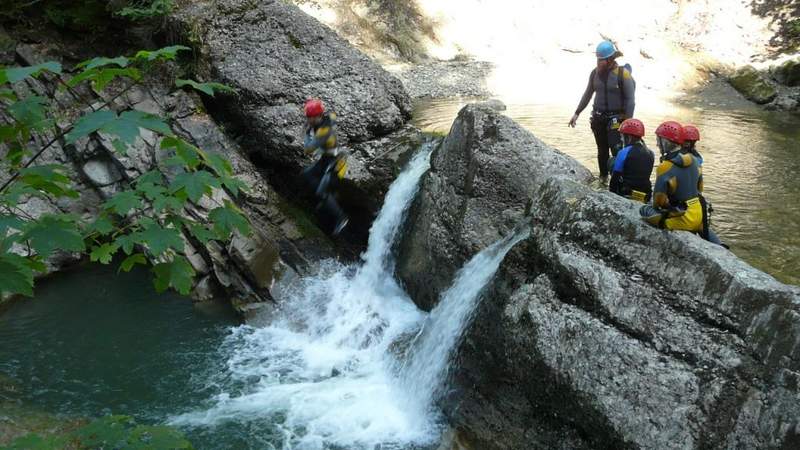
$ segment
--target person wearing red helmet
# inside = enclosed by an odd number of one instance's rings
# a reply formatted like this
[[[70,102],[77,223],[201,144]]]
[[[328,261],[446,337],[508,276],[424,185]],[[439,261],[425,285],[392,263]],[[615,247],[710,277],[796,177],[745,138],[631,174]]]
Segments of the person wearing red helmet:
[[[645,134],[644,124],[639,119],[626,119],[621,125],[619,130],[622,136],[624,147],[612,161],[611,177],[608,190],[617,194],[645,203],[649,201],[652,193],[652,186],[650,180],[654,165],[654,154],[644,143],[642,139]]]
[[[337,116],[333,111],[325,111],[324,105],[320,99],[309,99],[304,106],[304,110],[307,121],[305,132],[304,150],[307,155],[319,155],[319,159],[314,164],[303,171],[303,175],[307,182],[314,190],[316,197],[320,200],[318,207],[324,214],[334,219],[333,234],[337,235],[348,225],[349,219],[336,200],[335,193],[340,179],[344,177],[347,167],[345,154],[340,152],[337,146],[335,128]]]
[[[700,133],[698,128],[693,125],[688,124],[683,126],[684,130],[684,142],[683,147],[684,151],[692,154],[698,161],[701,167],[703,163],[703,159],[696,148],[696,142],[700,140]]]
[[[623,120],[633,117],[635,106],[635,84],[629,65],[619,66],[615,60],[622,55],[611,41],[603,41],[598,45],[595,53],[597,61],[596,68],[591,71],[588,83],[579,104],[567,125],[574,128],[581,113],[588,105],[594,95],[594,100],[590,122],[590,126],[596,142],[598,163],[601,178],[606,178],[608,174],[609,151],[614,157],[623,146],[618,128]]]
[[[656,171],[657,175],[651,205],[644,205],[640,210],[641,216],[649,223],[668,230],[684,230],[704,234],[704,209],[700,199],[703,186],[702,172],[698,161],[692,154],[681,151],[685,139],[683,127],[676,121],[668,121],[663,123],[656,129],[657,143],[661,153],[661,162]]]

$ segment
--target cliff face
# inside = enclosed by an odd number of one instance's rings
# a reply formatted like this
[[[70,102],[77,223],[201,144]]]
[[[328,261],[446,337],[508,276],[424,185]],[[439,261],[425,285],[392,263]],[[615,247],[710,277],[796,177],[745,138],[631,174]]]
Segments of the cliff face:
[[[186,253],[199,276],[192,295],[200,300],[220,296],[231,299],[241,312],[269,303],[274,279],[289,271],[304,271],[310,260],[336,255],[337,248],[306,216],[314,215],[303,194],[307,190],[298,177],[301,168],[312,162],[302,151],[304,117],[302,106],[307,97],[319,97],[339,115],[339,143],[351,153],[349,178],[340,192],[353,223],[350,228],[365,232],[398,170],[395,161],[422,141],[418,131],[404,124],[410,115],[410,101],[400,82],[298,8],[278,1],[195,2],[179,9],[167,20],[172,39],[195,46],[196,71],[208,81],[223,82],[237,89],[237,95],[204,98],[174,88],[174,73],[135,87],[109,105],[115,112],[133,108],[168,118],[172,131],[209,153],[219,153],[231,161],[235,173],[252,191],[235,201],[252,222],[253,235],[236,237],[227,249],[213,243],[202,244],[185,235]],[[77,201],[55,202],[33,198],[19,206],[33,217],[52,212],[69,212],[92,218],[105,200],[134,183],[139,176],[155,168],[170,180],[171,172],[164,162],[171,156],[160,149],[158,137],[142,129],[138,140],[125,156],[115,151],[108,136],[97,133],[73,145],[57,144],[43,155],[38,164],[56,163],[66,164],[81,196]],[[10,39],[1,56],[7,64],[34,64],[49,60],[61,60],[67,68],[75,61],[74,42],[60,39],[55,31],[21,44]],[[91,103],[103,104],[110,96],[86,87],[57,94],[58,108],[71,117]],[[21,95],[36,93],[49,96],[68,75],[60,81],[50,76],[15,85]],[[79,255],[62,254],[48,261],[51,272],[75,262]],[[184,213],[204,221],[213,205],[196,204]],[[231,198],[228,192],[217,190],[214,199],[220,203]],[[225,129],[216,122],[221,115],[225,120]],[[359,242],[358,232],[348,238]]]
[[[800,292],[745,264],[734,255],[689,233],[661,231],[641,223],[635,203],[609,193],[594,191],[563,165],[545,171],[538,168],[569,157],[544,146],[525,145],[532,159],[528,165],[518,162],[521,139],[502,139],[526,133],[488,109],[468,105],[459,115],[450,138],[434,157],[434,170],[425,178],[402,244],[398,272],[420,306],[429,308],[442,283],[418,283],[436,273],[444,280],[486,242],[509,228],[509,216],[521,220],[522,214],[496,214],[503,210],[521,212],[529,196],[532,236],[511,250],[485,297],[456,355],[450,393],[441,401],[452,422],[478,448],[791,448],[799,442],[800,392]],[[445,226],[462,232],[428,240],[423,254],[417,244],[419,229]],[[478,160],[482,161],[468,178],[458,164],[442,164],[447,160]],[[492,186],[481,190],[454,189],[469,180],[471,186]],[[457,215],[440,205],[460,205]],[[493,158],[473,157],[491,151]],[[532,180],[521,188],[520,179]]]
[[[381,194],[390,182],[380,170],[375,169],[387,148],[371,146],[365,143],[385,136],[400,129],[410,117],[410,100],[401,83],[329,29],[294,6],[281,1],[224,0],[195,2],[179,10],[171,19],[173,27],[189,42],[195,45],[199,52],[198,71],[202,76],[225,83],[237,89],[239,93],[212,105],[233,124],[243,139],[243,147],[284,184],[297,187],[296,174],[308,161],[301,151],[305,119],[301,108],[307,98],[318,97],[339,116],[338,133],[339,143],[352,151],[353,184],[370,195],[374,194],[373,183],[378,177]]]

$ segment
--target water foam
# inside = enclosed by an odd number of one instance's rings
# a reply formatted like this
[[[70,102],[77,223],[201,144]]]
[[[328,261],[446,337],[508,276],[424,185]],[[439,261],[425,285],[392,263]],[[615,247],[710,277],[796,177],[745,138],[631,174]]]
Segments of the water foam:
[[[391,186],[381,210],[370,231],[369,244],[361,265],[344,265],[334,261],[323,262],[315,276],[297,280],[294,285],[285,287],[284,307],[271,325],[263,328],[244,326],[234,328],[221,350],[229,355],[225,372],[212,381],[221,392],[212,399],[208,408],[173,417],[169,423],[180,426],[210,428],[232,423],[269,423],[270,445],[285,449],[367,448],[402,448],[431,445],[440,435],[439,415],[433,406],[434,395],[446,371],[447,361],[464,328],[481,290],[495,272],[505,254],[522,235],[503,239],[477,255],[460,271],[454,284],[444,295],[441,304],[428,316],[417,308],[395,279],[391,248],[397,237],[406,211],[417,192],[420,178],[429,169],[430,144],[418,153]],[[406,367],[398,370],[398,359],[411,358]],[[402,352],[403,343],[408,344],[415,337],[410,352]]]

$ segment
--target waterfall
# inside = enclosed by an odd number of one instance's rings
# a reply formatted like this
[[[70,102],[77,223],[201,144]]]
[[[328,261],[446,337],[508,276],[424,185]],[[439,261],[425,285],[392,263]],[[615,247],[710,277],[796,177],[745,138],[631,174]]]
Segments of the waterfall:
[[[476,309],[483,287],[491,280],[508,251],[518,242],[528,237],[530,233],[528,226],[519,229],[475,255],[456,275],[454,282],[441,296],[439,303],[431,311],[411,348],[402,372],[403,376],[402,381],[415,407],[429,409],[433,407],[446,380],[451,355],[471,319]]]
[[[258,428],[264,437],[251,442],[253,448],[310,449],[348,448],[367,449],[397,449],[430,445],[439,438],[438,414],[426,403],[418,400],[425,389],[404,382],[412,372],[399,373],[397,360],[405,355],[401,348],[417,335],[408,369],[421,372],[428,360],[436,360],[438,373],[443,374],[451,348],[457,343],[458,336],[447,336],[448,348],[429,344],[432,333],[419,333],[420,328],[433,331],[440,323],[453,333],[460,335],[464,327],[434,310],[430,317],[416,307],[394,277],[391,248],[396,239],[406,212],[418,189],[420,177],[428,170],[432,144],[425,144],[391,186],[378,216],[371,227],[368,245],[360,264],[344,265],[336,261],[323,261],[316,274],[282,287],[282,308],[269,326],[258,328],[246,325],[234,328],[220,350],[229,356],[226,368],[197,387],[215,392],[205,408],[171,417],[170,424],[205,429],[235,425]],[[455,303],[458,296],[468,297],[474,306],[480,290],[496,270],[504,254],[516,240],[504,239],[478,255],[462,269],[457,281],[444,297],[443,303]],[[431,374],[425,374],[424,383],[434,385]],[[424,355],[428,351],[441,352],[436,356]],[[468,319],[469,311],[462,311],[463,320]]]

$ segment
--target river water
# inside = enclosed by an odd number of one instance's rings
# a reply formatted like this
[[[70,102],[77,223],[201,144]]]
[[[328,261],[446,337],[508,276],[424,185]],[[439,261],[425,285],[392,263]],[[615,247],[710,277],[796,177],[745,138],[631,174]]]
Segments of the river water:
[[[637,107],[636,114],[646,125],[646,143],[658,154],[653,132],[660,122],[671,119],[697,125],[702,132],[698,148],[704,157],[704,176],[706,197],[713,205],[712,227],[740,258],[786,283],[800,284],[800,185],[800,117],[783,112],[765,111],[744,99],[725,83],[711,82],[702,91],[670,103],[657,102]],[[544,141],[576,159],[597,175],[596,149],[588,123],[589,108],[582,114],[577,128],[571,129],[566,124],[574,111],[574,104],[508,104],[504,114],[510,117]],[[446,133],[462,105],[477,99],[450,99],[419,101],[414,112],[414,124],[427,131]],[[574,95],[576,104],[579,92]]]
[[[128,414],[145,423],[167,423],[182,429],[197,448],[288,449],[429,449],[437,447],[444,425],[435,402],[449,370],[451,354],[479,302],[482,289],[490,281],[509,249],[529,233],[525,226],[478,253],[457,274],[437,307],[429,314],[417,308],[394,277],[394,259],[391,251],[436,141],[430,141],[418,151],[392,185],[370,231],[369,246],[358,263],[346,264],[331,260],[322,262],[314,275],[286,281],[280,287],[284,304],[266,327],[231,326],[232,318],[220,311],[200,311],[174,295],[155,295],[143,273],[114,277],[110,269],[93,267],[52,279],[39,285],[35,301],[15,304],[0,320],[0,374],[6,384],[16,386],[5,400],[54,415],[54,420],[110,414]]]

